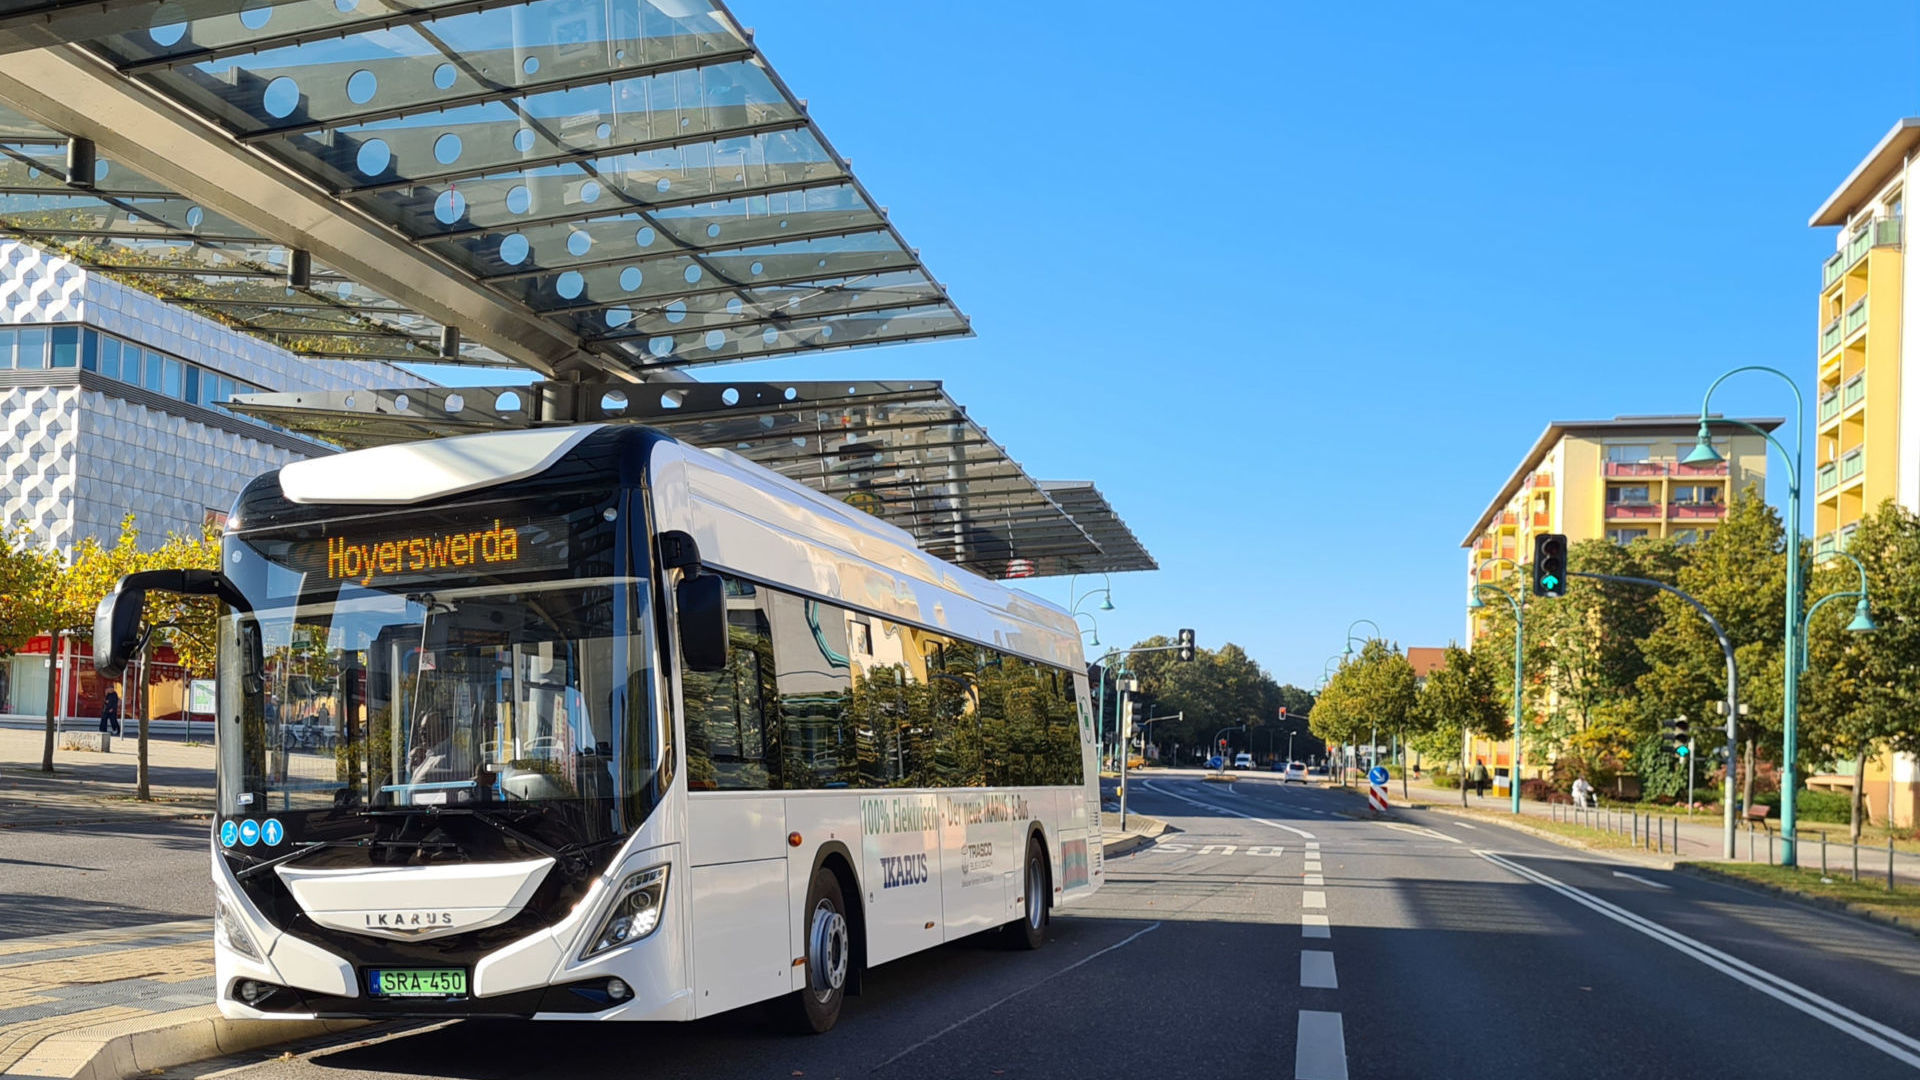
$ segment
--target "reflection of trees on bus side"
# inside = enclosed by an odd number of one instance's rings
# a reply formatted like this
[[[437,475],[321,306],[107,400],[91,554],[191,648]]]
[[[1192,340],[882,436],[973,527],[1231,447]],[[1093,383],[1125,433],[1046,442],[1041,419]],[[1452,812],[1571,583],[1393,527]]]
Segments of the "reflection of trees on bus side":
[[[928,631],[874,619],[742,583],[735,587],[731,661],[723,673],[685,675],[689,786],[698,789],[950,787],[1071,784],[1081,782],[1080,728],[1071,677],[1068,673]],[[782,616],[780,604],[811,604],[820,613],[804,620]],[[874,654],[876,640],[890,656],[884,660]],[[787,632],[805,624],[812,633]]]

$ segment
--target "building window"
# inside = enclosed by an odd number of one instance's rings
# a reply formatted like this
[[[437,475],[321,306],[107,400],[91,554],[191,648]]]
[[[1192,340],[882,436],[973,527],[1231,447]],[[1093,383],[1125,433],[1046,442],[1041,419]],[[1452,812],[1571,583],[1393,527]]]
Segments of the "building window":
[[[121,344],[119,340],[106,335],[98,335],[100,339],[99,350],[99,372],[104,376],[118,380],[122,378],[121,369]]]
[[[1635,540],[1644,539],[1649,535],[1649,530],[1645,528],[1622,528],[1618,529],[1608,529],[1607,534],[1608,540],[1613,543],[1623,545],[1630,543]]]
[[[69,369],[78,366],[80,328],[76,326],[63,326],[54,328],[51,335],[52,350],[50,367],[57,369]]]
[[[1607,501],[1609,506],[1618,505],[1629,505],[1642,506],[1651,504],[1650,486],[1642,484],[1634,485],[1610,485],[1607,489]]]
[[[1698,538],[1698,531],[1690,528],[1674,529],[1669,537],[1677,544],[1687,545],[1695,543]]]
[[[48,331],[43,328],[22,328],[18,334],[18,349],[14,366],[21,370],[45,370],[48,339]]]
[[[1651,446],[1647,444],[1611,444],[1606,447],[1606,461],[1620,463],[1645,462],[1651,459]]]
[[[1721,488],[1717,485],[1680,485],[1673,489],[1673,503],[1685,505],[1716,505],[1720,502]]]

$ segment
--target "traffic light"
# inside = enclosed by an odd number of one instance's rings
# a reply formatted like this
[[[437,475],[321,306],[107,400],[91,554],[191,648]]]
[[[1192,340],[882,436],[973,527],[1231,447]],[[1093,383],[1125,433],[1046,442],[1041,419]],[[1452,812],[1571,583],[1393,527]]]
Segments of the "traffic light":
[[[1195,658],[1195,631],[1191,629],[1179,629],[1178,634],[1178,648],[1177,659],[1182,662],[1192,662]]]
[[[1568,543],[1565,535],[1548,533],[1535,535],[1532,569],[1532,591],[1536,596],[1563,597],[1566,592]]]
[[[1691,754],[1690,721],[1683,716],[1673,721],[1675,744],[1674,749],[1676,754],[1684,760]]]
[[[1287,717],[1288,712],[1287,707],[1281,705],[1278,709],[1278,719],[1284,721]]]

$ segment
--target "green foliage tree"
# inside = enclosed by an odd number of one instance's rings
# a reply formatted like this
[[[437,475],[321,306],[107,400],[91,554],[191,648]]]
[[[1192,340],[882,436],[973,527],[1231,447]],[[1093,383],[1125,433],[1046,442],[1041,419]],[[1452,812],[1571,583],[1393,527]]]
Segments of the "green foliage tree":
[[[1390,733],[1404,737],[1425,721],[1415,708],[1417,698],[1416,681],[1411,665],[1398,648],[1376,638],[1368,641],[1359,654],[1344,661],[1320,696],[1311,717],[1313,733],[1330,743],[1351,741],[1360,734]]]
[[[1173,651],[1133,651],[1126,658],[1126,670],[1139,682],[1141,698],[1136,704],[1136,716],[1145,716],[1148,706],[1154,715],[1185,714],[1182,720],[1156,723],[1150,737],[1161,747],[1202,745],[1223,727],[1245,725],[1250,749],[1252,732],[1278,723],[1277,709],[1283,704],[1303,712],[1313,708],[1313,696],[1293,687],[1290,695],[1240,646],[1230,642],[1215,650],[1197,648],[1194,662],[1180,662]],[[1168,638],[1156,635],[1135,644],[1134,650],[1159,649],[1174,643]]]
[[[1741,733],[1746,749],[1745,800],[1751,804],[1756,751],[1761,735],[1780,731],[1779,682],[1765,678],[1771,665],[1778,670],[1785,599],[1785,534],[1779,514],[1750,487],[1734,498],[1720,527],[1693,546],[1675,572],[1676,584],[1713,612],[1734,646],[1744,699],[1752,706]],[[1638,679],[1642,723],[1650,731],[1662,720],[1684,715],[1697,720],[1714,715],[1715,702],[1725,699],[1725,663],[1716,639],[1703,620],[1680,599],[1664,593],[1651,601],[1661,608],[1661,621],[1644,643],[1649,670]]]
[[[1423,754],[1444,760],[1455,754],[1460,756],[1462,778],[1466,773],[1466,736],[1468,732],[1490,738],[1504,738],[1510,729],[1506,700],[1500,695],[1494,674],[1474,652],[1449,644],[1442,666],[1429,675],[1417,694],[1414,709],[1417,719],[1416,732],[1409,743]],[[1466,784],[1461,785],[1462,803],[1466,804]]]
[[[1803,746],[1826,759],[1852,761],[1855,780],[1849,823],[1856,843],[1864,820],[1862,781],[1867,760],[1879,751],[1920,752],[1920,685],[1913,676],[1920,668],[1920,518],[1888,501],[1862,521],[1847,549],[1866,569],[1876,631],[1856,634],[1845,629],[1855,608],[1844,599],[1825,604],[1808,624],[1808,677],[1803,683]],[[1810,599],[1857,588],[1858,578],[1852,563],[1838,559],[1822,561],[1815,573]]]

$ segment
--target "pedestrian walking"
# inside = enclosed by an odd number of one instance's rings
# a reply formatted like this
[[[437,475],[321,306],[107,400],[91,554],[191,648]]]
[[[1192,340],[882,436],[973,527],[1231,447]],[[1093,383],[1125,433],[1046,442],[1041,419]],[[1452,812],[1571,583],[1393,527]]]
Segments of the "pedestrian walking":
[[[1490,783],[1490,776],[1482,758],[1477,758],[1471,774],[1471,781],[1476,795],[1484,796]]]
[[[120,699],[115,688],[109,685],[105,693],[100,715],[99,728],[100,733],[110,733],[117,737],[122,735],[122,727],[120,713]]]
[[[1595,805],[1597,801],[1594,796],[1594,790],[1584,776],[1579,776],[1573,782],[1571,794],[1575,806],[1585,808]]]

